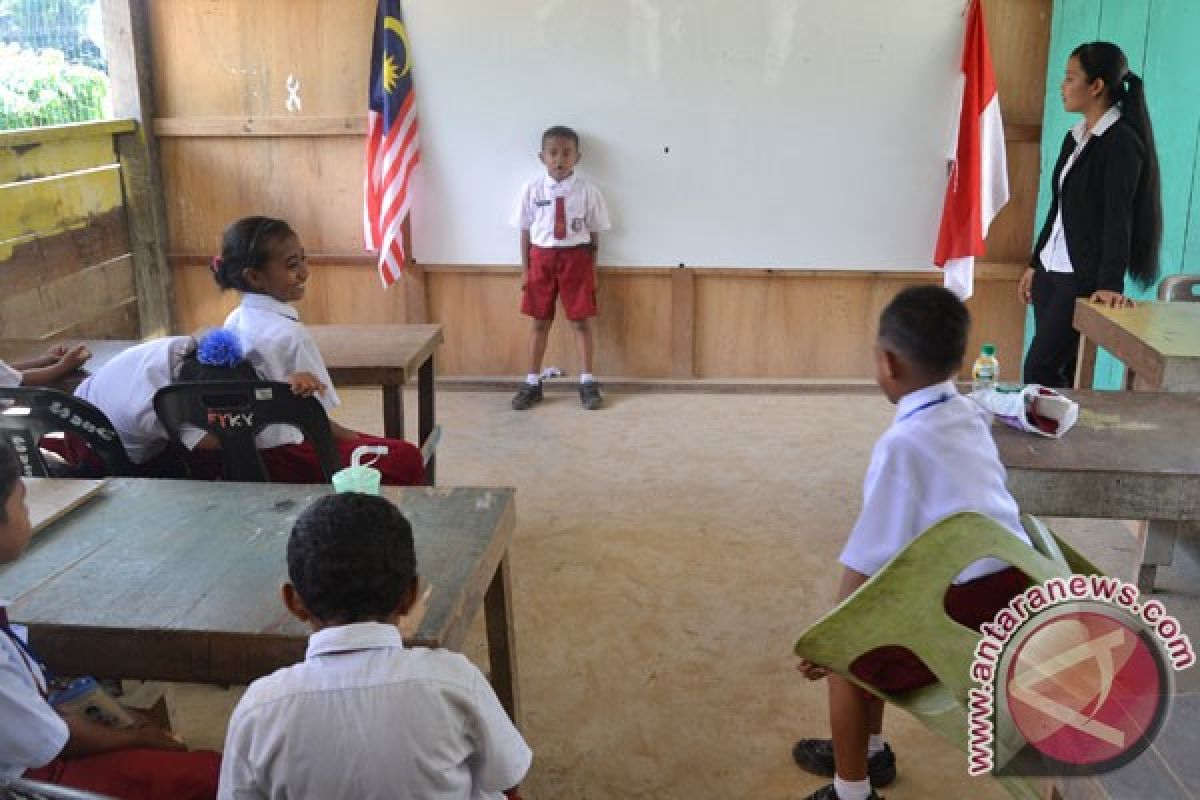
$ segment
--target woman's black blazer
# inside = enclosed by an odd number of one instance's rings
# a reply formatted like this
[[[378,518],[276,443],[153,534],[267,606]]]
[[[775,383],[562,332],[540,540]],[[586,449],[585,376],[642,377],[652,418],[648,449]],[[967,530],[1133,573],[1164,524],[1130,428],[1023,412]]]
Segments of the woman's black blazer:
[[[1040,255],[1050,236],[1055,218],[1061,203],[1067,248],[1076,277],[1078,296],[1086,296],[1099,289],[1121,292],[1124,287],[1124,277],[1130,261],[1134,214],[1134,200],[1145,159],[1145,147],[1140,137],[1127,120],[1121,118],[1100,136],[1091,136],[1067,174],[1060,192],[1059,177],[1077,142],[1069,131],[1066,136],[1052,176],[1052,203],[1033,252],[1031,266],[1044,268]]]

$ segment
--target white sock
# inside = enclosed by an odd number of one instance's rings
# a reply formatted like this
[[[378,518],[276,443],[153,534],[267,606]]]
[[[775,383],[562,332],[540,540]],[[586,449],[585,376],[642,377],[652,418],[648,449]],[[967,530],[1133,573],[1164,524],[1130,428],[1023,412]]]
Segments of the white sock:
[[[885,749],[886,741],[882,734],[872,734],[869,736],[868,749],[868,757],[874,756]]]
[[[580,383],[586,383],[594,381],[594,377],[592,373],[582,373],[580,377]]]
[[[528,373],[526,377],[526,383],[535,386],[541,383],[540,375],[536,373]]]
[[[837,794],[838,800],[869,800],[872,789],[869,779],[864,779],[860,781],[846,781],[835,775],[834,782],[834,787]]]

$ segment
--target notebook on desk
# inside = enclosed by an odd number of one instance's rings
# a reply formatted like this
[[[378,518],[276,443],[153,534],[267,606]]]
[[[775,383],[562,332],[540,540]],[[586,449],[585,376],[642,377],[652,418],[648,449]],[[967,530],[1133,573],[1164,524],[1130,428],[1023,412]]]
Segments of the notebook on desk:
[[[26,499],[33,533],[36,534],[82,505],[99,493],[106,482],[102,479],[26,478],[25,482],[27,491]]]

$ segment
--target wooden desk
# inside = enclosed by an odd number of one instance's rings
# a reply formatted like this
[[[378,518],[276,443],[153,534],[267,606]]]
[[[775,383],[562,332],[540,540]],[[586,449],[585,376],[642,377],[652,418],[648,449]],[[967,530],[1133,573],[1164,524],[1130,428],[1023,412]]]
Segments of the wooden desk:
[[[1081,299],[1076,302],[1074,324],[1081,334],[1075,385],[1081,388],[1092,388],[1097,347],[1103,347],[1126,366],[1126,388],[1182,392],[1200,391],[1200,303],[1176,302],[1147,302],[1128,309],[1109,309]],[[1163,524],[1150,520],[1144,533],[1146,541],[1146,567],[1139,579],[1139,585],[1146,591],[1152,590],[1156,567],[1171,565],[1179,526]]]
[[[1076,379],[1077,388],[1092,388],[1097,347],[1102,347],[1126,365],[1126,384],[1132,388],[1168,391],[1200,391],[1200,303],[1173,302],[1147,302],[1128,309],[1109,309],[1080,298],[1075,305],[1074,326],[1081,334]]]
[[[10,600],[10,617],[29,626],[32,644],[56,671],[112,677],[230,684],[243,683],[304,658],[307,630],[282,607],[278,589],[286,575],[285,548],[293,520],[313,499],[325,493],[324,487],[112,478],[101,494],[40,532],[20,560],[0,568],[0,593]],[[485,613],[492,682],[500,699],[515,721],[520,719],[507,553],[515,521],[513,488],[384,488],[384,495],[398,504],[413,525],[419,570],[434,589],[414,643],[459,649],[482,602]]]
[[[418,415],[418,446],[423,448],[435,429],[435,350],[444,340],[441,325],[315,325],[307,326],[325,360],[335,386],[378,386],[382,388],[384,433],[387,438],[404,439],[403,387],[412,374],[417,373]],[[435,480],[436,459],[431,455],[427,464],[427,480],[432,485]]]
[[[1008,485],[1023,512],[1045,516],[1151,520],[1156,525],[1174,530],[1186,521],[1200,521],[1200,395],[1157,392],[1104,392],[1078,390],[1065,392],[1081,404],[1079,423],[1061,439],[1049,439],[1017,431],[997,422],[992,429],[1002,461],[1008,470]],[[1150,537],[1145,538],[1138,578],[1143,589],[1152,588],[1156,568],[1161,562]]]
[[[390,438],[404,439],[403,385],[416,373],[417,377],[418,409],[418,447],[425,447],[436,426],[434,353],[444,337],[440,325],[313,325],[307,327],[323,356],[335,386],[382,387],[384,435]],[[59,341],[19,340],[0,340],[0,360],[17,361],[38,356]],[[137,343],[133,340],[65,340],[61,343],[84,343],[94,354],[85,369],[97,369],[120,352]],[[427,465],[427,480],[433,484],[437,462],[431,455]],[[82,373],[64,382],[64,388],[72,391],[82,378]]]

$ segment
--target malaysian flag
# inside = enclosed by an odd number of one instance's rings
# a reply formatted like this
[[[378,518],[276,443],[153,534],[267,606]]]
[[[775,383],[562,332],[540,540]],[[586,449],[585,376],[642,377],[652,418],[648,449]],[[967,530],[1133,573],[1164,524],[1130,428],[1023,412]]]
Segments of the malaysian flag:
[[[365,249],[379,252],[378,270],[384,287],[388,287],[400,277],[406,260],[402,231],[402,227],[411,206],[411,178],[419,160],[418,131],[408,35],[402,19],[399,0],[379,0],[371,58],[364,216]]]

